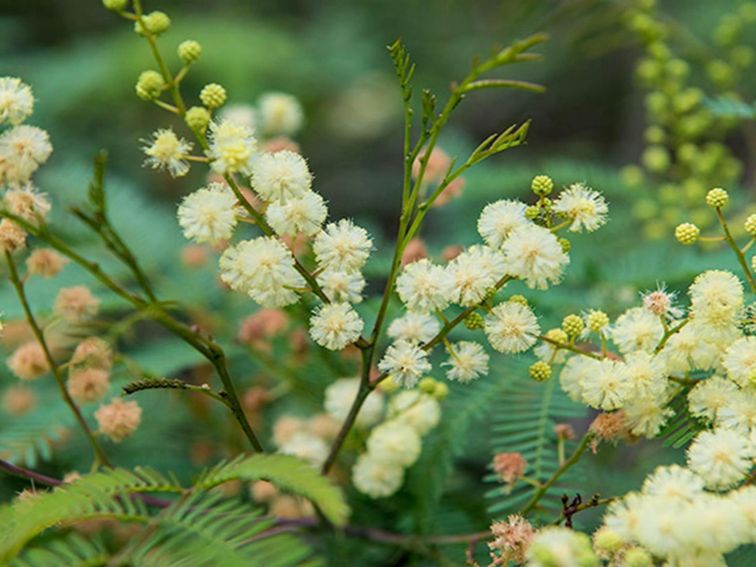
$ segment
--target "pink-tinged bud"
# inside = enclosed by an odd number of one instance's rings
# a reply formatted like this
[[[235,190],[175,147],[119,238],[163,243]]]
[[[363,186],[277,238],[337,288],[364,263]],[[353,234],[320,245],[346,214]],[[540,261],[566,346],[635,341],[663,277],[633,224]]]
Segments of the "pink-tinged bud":
[[[561,423],[554,426],[554,432],[557,438],[563,440],[571,440],[575,438],[575,433],[573,427],[569,424]]]
[[[273,439],[275,443],[279,447],[291,439],[293,435],[305,429],[305,425],[304,421],[298,418],[290,416],[282,416],[274,423],[273,430]]]
[[[312,432],[315,435],[329,442],[336,438],[341,426],[342,425],[327,413],[321,413],[312,417],[308,422],[308,431]]]
[[[464,251],[464,247],[460,245],[451,245],[444,248],[441,254],[443,261],[449,262],[458,256]]]
[[[44,278],[50,278],[56,276],[68,262],[68,259],[52,249],[46,248],[41,248],[33,251],[27,259],[26,265],[30,275],[37,275]]]
[[[26,244],[26,232],[8,219],[4,218],[0,223],[0,249],[11,253],[17,250],[25,248]]]
[[[43,348],[37,340],[31,340],[19,346],[7,360],[7,364],[10,370],[18,377],[23,380],[32,380],[41,376],[49,371],[50,367]]]
[[[108,371],[112,368],[113,360],[113,354],[109,344],[104,340],[98,337],[89,337],[78,344],[74,351],[70,361],[70,366],[78,368],[96,368]]]
[[[80,323],[88,320],[95,316],[99,310],[100,300],[94,296],[88,287],[82,285],[60,289],[56,298],[53,309],[55,313],[71,323]]]
[[[268,390],[262,387],[257,386],[251,388],[246,391],[243,397],[243,406],[245,410],[254,413],[260,412],[265,405],[269,402],[271,398]]]
[[[295,153],[301,153],[299,144],[287,137],[282,136],[280,137],[275,137],[268,140],[263,143],[263,150],[270,153],[275,153],[281,151],[291,151]]]
[[[278,496],[279,492],[275,485],[269,481],[261,480],[255,482],[250,485],[250,495],[255,502],[261,503],[265,503],[269,502]]]
[[[300,256],[308,250],[310,238],[303,234],[299,233],[293,236],[287,235],[282,236],[281,239],[287,247],[291,250],[293,255],[296,257]]]
[[[289,321],[288,315],[283,311],[278,309],[264,308],[254,313],[243,320],[240,326],[238,337],[239,341],[254,347],[258,347],[267,348],[269,340],[283,333],[287,328]]]
[[[208,250],[204,246],[196,245],[185,245],[181,251],[181,261],[183,265],[192,268],[198,268],[204,266],[208,260]]]
[[[4,411],[10,415],[16,417],[22,416],[35,408],[37,403],[36,397],[32,389],[22,386],[14,386],[7,389],[3,397],[2,403]]]
[[[121,442],[136,431],[141,422],[141,418],[142,410],[135,401],[124,401],[119,398],[114,398],[110,404],[101,406],[95,413],[95,418],[98,423],[100,432],[115,442]]]
[[[69,393],[74,400],[79,403],[93,403],[101,400],[106,393],[109,387],[109,371],[98,368],[86,368],[82,370],[71,371],[67,381],[67,388]]]
[[[507,453],[499,453],[494,456],[493,461],[493,469],[503,482],[509,485],[515,484],[519,478],[523,476],[527,467],[527,462],[519,452],[509,452]]]
[[[602,413],[598,415],[590,425],[589,430],[594,435],[594,440],[592,446],[593,451],[596,451],[600,442],[610,442],[615,443],[628,437],[629,433],[625,414],[623,410],[619,410],[609,413]]]
[[[531,524],[520,515],[509,515],[506,521],[497,521],[493,522],[490,529],[494,539],[488,545],[495,565],[507,565],[511,561],[520,564],[525,562],[525,554],[534,535],[534,530]]]
[[[277,496],[270,504],[269,509],[270,515],[280,518],[289,519],[295,519],[313,516],[315,512],[310,502],[294,496],[285,494]]]
[[[434,148],[429,157],[423,180],[424,183],[438,183],[444,178],[451,164],[451,160],[447,154],[442,150],[438,148]],[[421,161],[424,157],[426,150],[422,150],[413,163],[412,168],[412,177],[417,180],[421,167]]]
[[[402,255],[401,261],[401,265],[404,266],[421,259],[427,258],[428,254],[425,243],[420,238],[414,238],[408,242]]]
[[[461,196],[465,184],[465,180],[461,178],[457,178],[448,185],[438,196],[433,203],[434,208],[435,207],[443,206],[452,200]]]

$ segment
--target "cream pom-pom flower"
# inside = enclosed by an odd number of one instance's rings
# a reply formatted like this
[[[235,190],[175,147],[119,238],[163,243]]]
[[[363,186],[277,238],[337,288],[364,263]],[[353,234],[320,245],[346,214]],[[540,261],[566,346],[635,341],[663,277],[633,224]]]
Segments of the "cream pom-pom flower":
[[[305,286],[304,278],[296,271],[293,254],[281,241],[273,237],[260,237],[242,242],[225,250],[220,259],[220,278],[233,289],[246,293],[264,307],[282,307],[297,302],[299,298],[296,289]]]
[[[665,372],[666,366],[662,358],[644,351],[636,351],[627,354],[622,369],[625,378],[629,383],[632,389],[632,396],[650,398],[658,400],[662,399],[665,395],[668,385]]]
[[[565,266],[569,263],[569,259],[555,235],[549,229],[531,223],[514,230],[504,243],[502,249],[506,258],[508,274],[523,280],[531,288],[546,289],[550,283],[554,284],[560,282]]]
[[[506,301],[494,307],[486,317],[484,330],[490,344],[497,351],[505,353],[515,353],[522,352],[530,348],[535,343],[540,332],[540,327],[534,313],[528,306],[512,301]]]
[[[538,531],[531,541],[526,552],[527,566],[532,567],[594,567],[600,565],[591,547],[591,541],[588,535],[565,527],[548,526]]]
[[[487,246],[475,245],[465,250],[450,262],[447,269],[454,283],[454,302],[465,307],[473,306],[482,302],[506,273],[506,262],[503,254],[497,250]]]
[[[596,230],[606,223],[608,211],[607,203],[601,194],[582,183],[574,183],[560,193],[553,206],[554,211],[563,215],[572,221],[568,230],[575,232],[586,231],[591,232]]]
[[[206,187],[198,190],[186,196],[180,205],[177,212],[179,224],[182,228],[185,237],[198,243],[217,243],[221,241],[230,239],[237,224],[237,215],[240,211],[237,199],[229,187],[222,183],[211,183]]]
[[[684,372],[693,369],[707,370],[717,366],[722,353],[716,343],[710,342],[706,337],[705,325],[694,320],[670,337],[661,353],[665,360],[669,373]]]
[[[312,176],[306,161],[300,154],[286,150],[277,152],[260,154],[253,160],[252,171],[252,180],[253,188],[262,200],[267,202],[282,201],[293,198],[301,198],[312,189]]]
[[[417,431],[418,435],[423,436],[439,424],[441,416],[441,410],[439,402],[432,396],[415,389],[403,390],[394,395],[389,401],[388,414],[391,419],[408,425]]]
[[[283,201],[273,201],[267,208],[265,214],[266,221],[278,235],[293,235],[300,233],[308,236],[312,236],[319,232],[328,214],[325,202],[321,196],[314,192],[307,192],[301,196]]]
[[[431,365],[428,359],[428,353],[415,343],[400,340],[390,345],[378,365],[379,370],[388,374],[392,379],[406,387],[413,387],[423,375],[431,370]]]
[[[581,384],[583,401],[588,405],[596,409],[611,410],[622,407],[633,392],[633,386],[624,374],[622,363],[608,359],[596,360],[591,358],[591,362],[587,364],[585,373]]]
[[[402,316],[393,320],[388,328],[388,336],[396,340],[401,340],[419,343],[425,343],[431,340],[438,334],[441,329],[441,324],[435,316],[423,313],[408,311]]]
[[[704,483],[702,479],[692,471],[678,465],[658,466],[653,473],[647,477],[643,484],[642,489],[643,493],[662,498],[678,498],[691,501],[702,494],[704,489]]]
[[[409,467],[418,459],[421,449],[421,438],[415,429],[400,421],[392,420],[383,423],[372,430],[367,442],[367,449],[372,458],[381,461],[398,464],[404,467]]]
[[[709,326],[713,330],[731,326],[743,305],[743,286],[739,279],[731,272],[720,270],[709,270],[697,276],[689,289],[689,293],[691,300],[691,314],[695,320],[703,324],[700,328],[705,331]]]
[[[257,141],[253,134],[252,130],[243,125],[232,122],[228,120],[224,120],[219,123],[211,122],[209,129],[209,148],[206,153],[211,160],[211,168],[222,175],[234,173],[250,174],[257,149]]]
[[[704,431],[699,434],[687,450],[687,460],[689,468],[698,474],[704,481],[707,487],[716,490],[729,488],[741,482],[748,474],[752,466],[753,448],[748,438],[738,432],[722,428],[711,431]]]
[[[310,320],[310,335],[316,343],[330,350],[340,350],[353,343],[358,339],[364,327],[364,322],[353,308],[347,303],[331,303],[319,307],[314,313]]]
[[[448,366],[447,377],[451,380],[455,380],[464,383],[470,382],[488,373],[488,368],[489,356],[481,344],[470,341],[461,341],[450,346],[449,359],[441,365]]]
[[[629,432],[638,437],[643,437],[651,439],[657,436],[670,417],[674,415],[674,410],[666,406],[667,398],[635,397],[631,396],[624,404],[622,408],[624,415],[624,420]]]
[[[328,414],[341,423],[347,416],[354,400],[359,390],[360,378],[344,378],[336,380],[325,389],[324,408]],[[368,428],[379,422],[383,414],[385,405],[383,394],[379,391],[373,391],[365,400],[356,419],[356,423],[359,427]]]
[[[325,460],[328,454],[329,448],[326,442],[321,438],[307,431],[299,431],[294,433],[278,448],[281,453],[298,457],[310,463],[314,466],[320,466]]]
[[[280,135],[291,136],[297,133],[302,127],[304,120],[304,113],[298,100],[293,96],[285,93],[275,92],[269,92],[260,96],[258,103],[259,117],[263,133],[267,136],[276,136]]]
[[[574,355],[567,360],[560,373],[559,379],[561,388],[573,401],[583,403],[583,396],[584,392],[583,387],[584,380],[587,374],[591,372],[594,360],[584,356],[578,355]]]
[[[3,197],[3,201],[8,211],[20,217],[30,223],[36,225],[45,220],[51,209],[51,204],[46,194],[38,192],[30,183],[26,185],[7,189]]]
[[[735,391],[729,398],[725,404],[719,411],[715,421],[716,426],[737,431],[744,434],[750,434],[752,442],[756,441],[756,391],[752,388]],[[756,443],[754,446],[756,451]]]
[[[612,340],[623,354],[639,351],[653,352],[664,334],[663,326],[659,318],[641,307],[633,307],[624,312],[611,327],[609,333]]]
[[[372,241],[368,233],[365,229],[354,224],[351,220],[342,219],[337,222],[330,223],[314,239],[313,248],[319,267],[350,271],[360,270],[366,262],[372,249]]]
[[[4,182],[11,186],[18,186],[27,183],[38,167],[48,159],[53,150],[48,133],[40,128],[22,124],[4,132],[0,137],[0,182]]]
[[[339,302],[359,303],[363,300],[362,293],[366,284],[365,278],[360,271],[346,271],[328,268],[318,274],[316,280],[330,301]]]
[[[144,140],[143,151],[147,156],[144,164],[154,169],[167,170],[173,178],[185,175],[189,170],[189,164],[186,158],[192,150],[193,145],[184,139],[177,136],[170,127],[166,129],[158,129],[149,140]]]
[[[12,77],[2,77],[0,80],[0,125],[6,121],[13,125],[19,124],[32,114],[34,105],[34,99],[31,88],[18,78]]]
[[[526,205],[520,201],[508,200],[499,200],[486,206],[482,211],[477,224],[478,232],[487,244],[496,249],[500,248],[513,231],[530,224],[525,215]]]
[[[738,391],[738,387],[732,381],[719,376],[714,375],[698,383],[688,392],[688,405],[690,413],[694,416],[704,419],[710,423],[716,419],[721,409],[726,406],[733,395]]]
[[[358,458],[352,470],[352,481],[356,489],[360,492],[375,499],[389,496],[397,492],[403,483],[404,475],[404,468],[399,464],[376,459],[370,453],[364,453]]]
[[[743,337],[731,344],[724,354],[723,363],[729,378],[745,388],[756,385],[756,336]]]
[[[432,264],[428,259],[422,259],[406,265],[397,279],[396,284],[397,293],[402,301],[410,311],[429,312],[442,310],[446,308],[454,295],[454,280],[444,267]]]

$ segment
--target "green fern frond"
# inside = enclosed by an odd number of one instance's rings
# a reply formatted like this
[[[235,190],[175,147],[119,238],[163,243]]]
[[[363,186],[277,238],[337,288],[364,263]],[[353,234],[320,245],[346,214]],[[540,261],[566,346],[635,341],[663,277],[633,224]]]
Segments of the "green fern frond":
[[[156,527],[145,539],[137,541],[121,554],[137,567],[161,567],[167,565],[180,565],[184,567],[202,567],[210,565],[257,567],[284,567],[298,564],[311,555],[311,550],[298,540],[288,535],[278,535],[271,537],[262,537],[264,532],[272,526],[272,520],[261,518],[260,511],[240,502],[223,500],[220,493],[195,493],[179,500],[163,511],[153,522]]]
[[[28,549],[22,555],[11,562],[9,567],[94,567],[106,564],[109,555],[101,541],[96,538],[84,538],[75,534],[63,538],[53,540],[45,545]]]
[[[669,407],[675,411],[674,415],[667,423],[660,432],[659,437],[663,439],[664,445],[677,449],[686,446],[703,428],[702,424],[689,413],[687,397],[690,388],[685,388],[670,402]]]
[[[206,490],[232,480],[242,480],[246,481],[269,480],[279,488],[304,497],[313,502],[328,519],[336,525],[344,525],[349,509],[340,490],[319,474],[317,470],[303,460],[287,455],[257,455],[238,459],[219,464],[202,475],[195,484],[195,489]]]
[[[529,464],[525,475],[541,483],[550,478],[559,467],[559,461],[554,427],[557,423],[586,417],[586,409],[570,401],[553,378],[545,384],[533,381],[525,373],[515,376],[500,398],[505,405],[497,412],[492,432],[492,446],[494,454],[502,452],[519,452]],[[530,499],[536,489],[530,484],[519,482],[510,493],[505,487],[499,486],[487,492],[486,496],[492,500],[488,511],[499,516],[519,511]],[[540,502],[540,508],[551,516],[560,510],[560,497],[568,488],[570,477],[575,475],[577,467],[574,467],[548,490]],[[500,480],[493,473],[486,477],[486,481],[500,484]]]

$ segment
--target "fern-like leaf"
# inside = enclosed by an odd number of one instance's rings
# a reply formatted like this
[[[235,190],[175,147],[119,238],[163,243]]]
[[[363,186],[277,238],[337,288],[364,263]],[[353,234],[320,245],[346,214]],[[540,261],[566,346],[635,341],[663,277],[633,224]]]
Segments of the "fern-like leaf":
[[[261,480],[269,480],[281,489],[295,493],[312,501],[329,520],[336,525],[344,525],[349,511],[341,491],[311,466],[304,461],[295,457],[286,455],[258,455],[242,458],[220,464],[206,472],[195,484],[195,489],[206,490],[232,480],[254,481]]]
[[[93,567],[105,564],[109,556],[104,546],[100,540],[95,538],[89,538],[85,539],[75,533],[67,537],[54,540],[43,546],[30,548],[10,563],[10,567]]]

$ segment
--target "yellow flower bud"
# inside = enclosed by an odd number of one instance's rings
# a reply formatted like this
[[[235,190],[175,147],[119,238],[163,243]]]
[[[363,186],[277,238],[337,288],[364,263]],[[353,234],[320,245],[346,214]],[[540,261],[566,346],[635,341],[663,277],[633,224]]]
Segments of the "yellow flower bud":
[[[579,335],[583,330],[585,328],[585,324],[583,320],[579,315],[575,314],[571,314],[564,317],[562,324],[562,328],[567,335],[571,337],[575,337]]]
[[[129,0],[102,0],[102,4],[106,9],[117,12],[123,11],[127,6]]]
[[[605,312],[598,310],[591,310],[586,317],[586,323],[589,329],[593,332],[600,332],[608,325],[610,321],[608,316]]]
[[[729,198],[727,191],[721,188],[713,188],[707,193],[706,198],[706,204],[712,207],[717,208],[721,208],[727,205]]]
[[[550,366],[547,362],[543,361],[537,361],[530,366],[529,370],[529,374],[531,378],[539,382],[546,381],[551,377],[552,371]]]
[[[187,109],[185,116],[185,120],[188,126],[193,130],[199,132],[204,132],[210,123],[211,117],[210,113],[205,107],[195,106]]]
[[[160,96],[161,92],[165,85],[164,77],[156,71],[152,70],[148,70],[141,73],[136,84],[136,93],[142,100],[152,100],[156,99]]]
[[[542,197],[547,195],[551,193],[553,189],[554,185],[553,180],[549,176],[545,175],[539,175],[534,177],[531,183],[531,190],[537,195]]]
[[[136,33],[143,36],[152,35],[159,35],[166,31],[170,27],[171,21],[167,14],[161,11],[154,11],[143,16],[140,21],[135,22],[134,27]]]
[[[220,85],[216,83],[210,83],[201,90],[199,97],[201,101],[207,108],[212,109],[218,108],[224,104],[227,97],[225,89]]]
[[[677,226],[675,230],[675,237],[682,245],[692,245],[697,241],[700,235],[700,229],[695,224],[689,223],[684,223]]]
[[[202,47],[197,41],[191,40],[187,40],[178,45],[177,52],[180,59],[186,66],[198,60],[202,53]]]
[[[756,213],[755,213],[748,216],[744,224],[744,228],[746,232],[752,236],[756,236]]]

